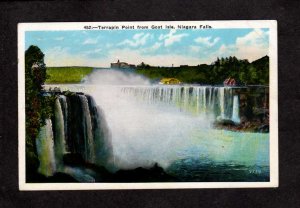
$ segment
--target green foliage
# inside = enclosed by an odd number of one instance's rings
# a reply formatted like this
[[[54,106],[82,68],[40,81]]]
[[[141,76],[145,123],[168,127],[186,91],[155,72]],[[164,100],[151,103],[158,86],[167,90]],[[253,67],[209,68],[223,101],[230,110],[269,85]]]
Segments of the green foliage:
[[[54,116],[54,108],[53,108],[55,101],[58,97],[54,95],[49,95],[51,96],[44,96],[43,99],[41,99],[42,108],[40,114],[41,112],[41,124],[42,126],[45,125],[45,120]]]
[[[268,85],[267,84],[269,83],[269,57],[267,56],[265,56],[251,63],[251,64],[254,69],[256,69],[255,71],[257,79],[257,82]]]
[[[36,152],[36,148],[35,139],[37,136],[41,123],[42,97],[40,94],[41,86],[44,82],[46,78],[46,68],[44,62],[44,55],[40,49],[36,46],[30,46],[25,52],[25,102],[26,124],[26,171],[33,170],[37,169],[38,165],[38,161]]]
[[[46,118],[50,118],[53,113],[53,109],[52,108],[55,98],[54,96],[50,96],[46,97],[41,94],[42,85],[43,85],[47,77],[46,72],[46,67],[44,63],[44,55],[40,49],[36,46],[30,46],[25,52],[25,98],[26,132],[26,169],[33,171],[38,167],[38,161],[36,151],[36,145],[35,140],[38,134],[40,127],[43,125]]]
[[[48,77],[46,81],[46,83],[78,83],[87,75],[92,72],[93,68],[91,67],[47,67],[47,73]]]
[[[36,138],[41,122],[42,101],[43,97],[39,94],[46,79],[46,68],[44,62],[44,55],[40,49],[36,46],[30,46],[25,52],[25,95],[26,101],[25,99],[26,117],[26,142],[34,146],[34,138]]]
[[[270,57],[266,56],[251,63],[246,60],[239,60],[235,57],[219,58],[213,63],[209,65],[204,64],[196,66],[167,67],[155,67],[147,65],[144,63],[140,64],[137,69],[136,72],[154,80],[158,80],[164,78],[171,77],[176,78],[185,83],[193,83],[208,84],[215,85],[222,84],[225,79],[229,77],[233,78],[241,84],[247,85],[248,84],[257,84],[268,85],[269,81],[269,58]]]
[[[187,83],[191,83],[200,82],[204,81],[204,73],[203,71],[199,71],[200,66],[186,67],[152,67],[148,65],[150,67],[146,68],[139,68],[135,71],[139,74],[141,74],[151,79],[159,79],[171,77],[176,78]],[[205,69],[205,66],[202,68]]]

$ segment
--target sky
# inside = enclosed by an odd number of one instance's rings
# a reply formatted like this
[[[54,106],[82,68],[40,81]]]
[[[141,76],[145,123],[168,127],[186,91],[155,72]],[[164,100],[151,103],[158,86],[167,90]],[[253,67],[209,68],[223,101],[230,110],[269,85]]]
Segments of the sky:
[[[118,60],[137,65],[143,62],[155,66],[170,66],[208,64],[214,62],[217,58],[235,56],[240,59],[248,59],[250,62],[269,54],[269,30],[264,28],[246,28],[238,29],[213,29],[191,30],[170,30],[166,29],[154,30],[87,30],[65,31],[27,31],[25,34],[25,46],[26,50],[30,45],[35,45],[39,47],[45,55],[45,62],[47,66],[81,66],[104,67],[109,67],[111,63]]]

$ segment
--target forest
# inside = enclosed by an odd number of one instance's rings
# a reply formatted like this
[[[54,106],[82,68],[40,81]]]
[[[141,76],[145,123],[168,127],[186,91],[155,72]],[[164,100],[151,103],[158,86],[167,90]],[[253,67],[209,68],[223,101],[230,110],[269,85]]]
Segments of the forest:
[[[224,80],[230,77],[235,79],[238,85],[269,85],[269,57],[265,56],[250,63],[247,59],[240,60],[233,56],[224,58],[217,58],[217,60],[210,65],[202,64],[195,66],[183,65],[179,67],[163,67],[151,66],[142,62],[141,64],[137,66],[136,72],[149,78],[155,81],[162,78],[171,77],[179,79],[182,83],[203,84],[218,85],[223,84]]]

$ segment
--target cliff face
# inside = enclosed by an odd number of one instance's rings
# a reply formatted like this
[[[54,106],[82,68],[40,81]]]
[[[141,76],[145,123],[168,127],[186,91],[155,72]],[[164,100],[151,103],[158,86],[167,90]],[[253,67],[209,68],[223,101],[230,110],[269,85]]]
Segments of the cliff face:
[[[240,95],[240,106],[241,118],[245,120],[252,120],[259,119],[263,116],[266,116],[263,114],[268,114],[269,112],[269,88],[267,87],[247,87],[249,88],[237,90],[239,91],[236,92]]]
[[[215,127],[231,130],[244,131],[265,132],[269,132],[269,88],[261,86],[250,86],[243,88],[235,88],[232,93],[239,96],[239,106],[240,120],[240,124],[237,125],[230,121],[220,121],[215,123]]]

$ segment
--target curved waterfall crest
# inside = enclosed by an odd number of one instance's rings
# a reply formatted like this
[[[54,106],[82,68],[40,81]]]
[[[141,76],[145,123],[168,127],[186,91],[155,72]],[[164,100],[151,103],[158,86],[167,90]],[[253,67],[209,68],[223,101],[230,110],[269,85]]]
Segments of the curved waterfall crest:
[[[234,116],[239,116],[238,111],[238,106],[233,106],[234,100],[233,87],[227,87],[206,86],[174,85],[151,85],[149,86],[127,86],[122,88],[122,92],[126,94],[131,95],[140,100],[151,103],[163,103],[176,106],[181,110],[187,111],[197,115],[205,113],[206,114],[212,114],[215,118],[222,119],[232,119],[233,110],[235,112]],[[236,121],[240,118],[235,118]],[[235,99],[239,99],[237,96]],[[239,102],[237,100],[234,102]]]

